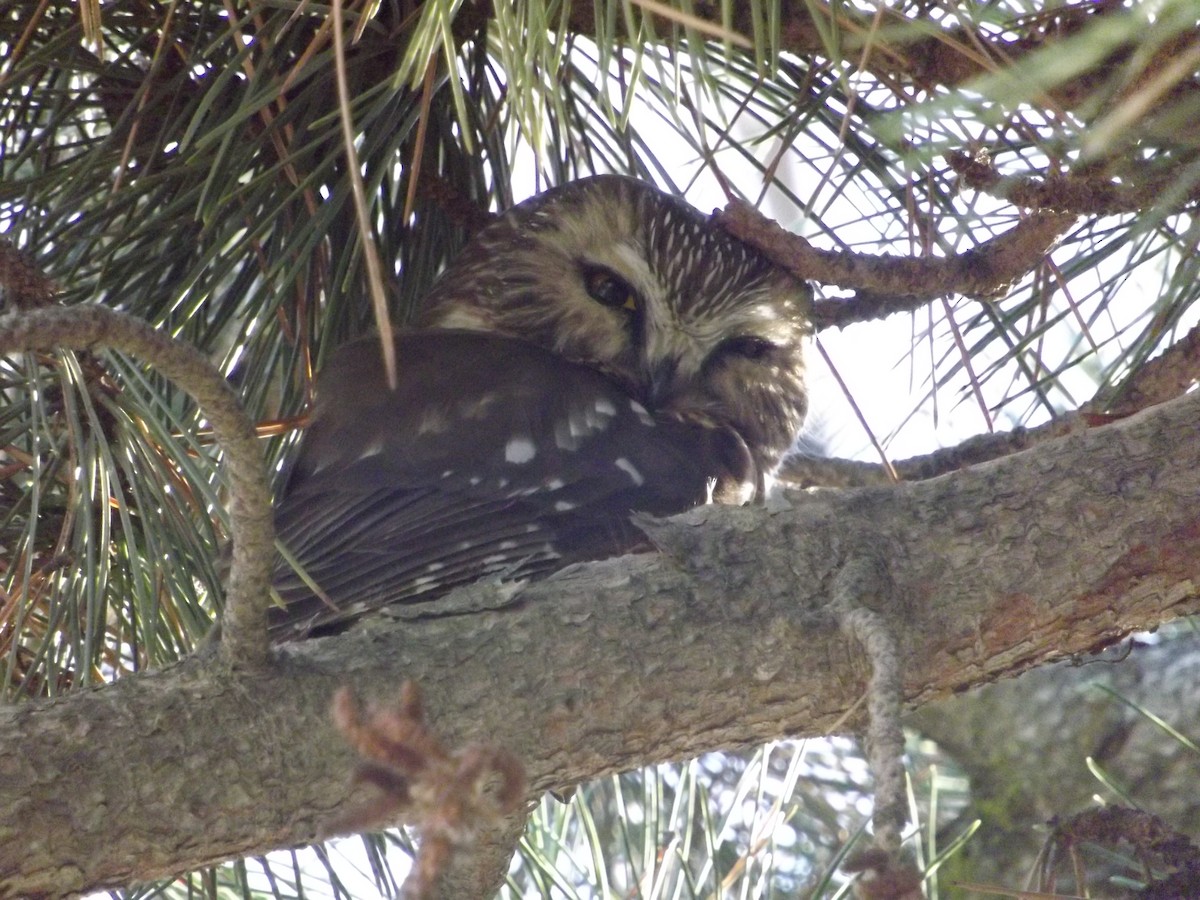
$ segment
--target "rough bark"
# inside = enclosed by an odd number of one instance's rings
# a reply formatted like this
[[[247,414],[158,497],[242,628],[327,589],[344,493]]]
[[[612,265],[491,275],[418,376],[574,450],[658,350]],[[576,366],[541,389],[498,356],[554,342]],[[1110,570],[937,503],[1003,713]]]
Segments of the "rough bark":
[[[522,590],[480,586],[345,636],[287,646],[272,666],[231,670],[213,655],[55,700],[0,708],[0,896],[55,896],[174,873],[211,861],[312,840],[362,797],[346,786],[355,761],[329,720],[329,697],[347,683],[366,699],[387,701],[407,676],[421,684],[434,727],[451,743],[484,740],[521,756],[536,791],[661,760],[788,735],[822,734],[861,694],[865,666],[831,621],[826,590],[843,565],[867,549],[887,559],[895,599],[877,610],[889,618],[902,647],[907,702],[912,706],[1051,660],[1104,647],[1127,634],[1200,609],[1200,396],[1194,394],[1120,422],[925,483],[792,495],[766,508],[705,508],[650,528],[663,552],[573,568]]]

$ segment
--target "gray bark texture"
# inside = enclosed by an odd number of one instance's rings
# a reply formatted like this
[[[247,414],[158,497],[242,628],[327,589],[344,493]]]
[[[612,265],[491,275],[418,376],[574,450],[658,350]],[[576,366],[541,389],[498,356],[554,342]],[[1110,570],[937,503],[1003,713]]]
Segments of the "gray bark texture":
[[[934,480],[885,488],[788,494],[764,508],[705,508],[646,527],[662,552],[575,567],[526,587],[478,585],[424,609],[414,606],[347,635],[286,646],[268,666],[229,666],[214,654],[49,701],[0,708],[0,897],[57,896],[163,876],[230,857],[298,844],[320,837],[373,789],[348,785],[357,761],[329,716],[330,697],[345,684],[366,702],[389,703],[406,677],[421,685],[432,726],[450,746],[486,741],[523,759],[534,792],[659,761],[776,738],[824,733],[860,698],[867,672],[862,654],[839,630],[829,604],[830,587],[847,565],[867,557],[886,560],[889,595],[871,606],[888,620],[901,649],[905,703],[911,707],[1057,659],[1090,652],[1200,607],[1200,394],[1193,394],[1126,420]]]

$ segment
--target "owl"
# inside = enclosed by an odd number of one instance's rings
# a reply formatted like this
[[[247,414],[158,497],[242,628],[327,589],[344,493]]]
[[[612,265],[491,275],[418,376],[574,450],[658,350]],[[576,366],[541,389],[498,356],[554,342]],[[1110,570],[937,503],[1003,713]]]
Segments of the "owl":
[[[709,501],[742,502],[756,495],[794,442],[806,411],[803,357],[811,292],[684,202],[632,177],[598,176],[567,184],[520,204],[479,232],[427,295],[412,326],[394,332],[399,386],[387,386],[377,335],[340,347],[317,379],[315,409],[277,503],[276,528],[289,558],[277,564],[273,582],[284,604],[269,611],[272,639],[282,641],[341,630],[371,611],[393,603],[432,603],[454,587],[485,578],[514,581],[542,576],[570,564],[649,548],[630,514],[670,515]]]

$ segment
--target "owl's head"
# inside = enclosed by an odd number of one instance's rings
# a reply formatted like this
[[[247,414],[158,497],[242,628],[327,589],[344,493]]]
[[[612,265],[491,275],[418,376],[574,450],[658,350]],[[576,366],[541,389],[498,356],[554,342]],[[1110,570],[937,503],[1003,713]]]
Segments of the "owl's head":
[[[654,413],[708,421],[738,433],[760,472],[771,472],[795,440],[806,410],[802,346],[807,335],[811,290],[717,227],[691,206],[638,180],[620,176],[597,176],[572,183],[523,202],[480,232],[436,284],[415,322],[419,327],[454,328],[504,334],[532,342],[574,361],[599,368]]]

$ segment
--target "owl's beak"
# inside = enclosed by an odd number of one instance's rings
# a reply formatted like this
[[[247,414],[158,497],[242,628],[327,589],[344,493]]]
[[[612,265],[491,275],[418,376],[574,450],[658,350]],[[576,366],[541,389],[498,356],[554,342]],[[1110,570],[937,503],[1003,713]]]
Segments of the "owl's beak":
[[[662,408],[676,391],[679,361],[676,357],[668,356],[650,362],[647,367],[646,382],[649,388],[649,400],[652,408]]]

